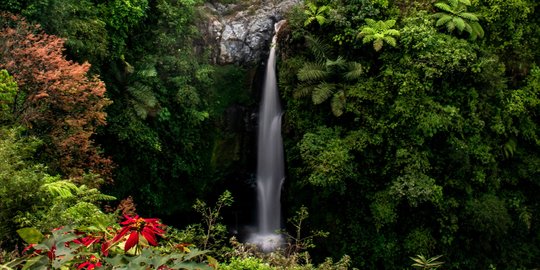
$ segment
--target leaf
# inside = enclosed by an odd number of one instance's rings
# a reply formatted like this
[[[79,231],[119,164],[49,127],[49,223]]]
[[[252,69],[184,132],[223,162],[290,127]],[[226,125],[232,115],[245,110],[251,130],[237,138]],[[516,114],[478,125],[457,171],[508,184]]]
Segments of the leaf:
[[[36,229],[31,227],[27,227],[29,228],[24,228],[17,230],[18,235],[27,243],[30,244],[36,244],[40,242],[41,242],[44,237],[42,233]]]
[[[456,27],[460,32],[464,30],[465,28],[465,21],[461,18],[457,17],[454,17],[452,20],[452,21],[456,26]]]
[[[323,82],[319,84],[313,89],[312,96],[312,100],[314,104],[320,104],[327,100],[333,93],[335,86],[332,84],[324,82]]]
[[[329,73],[325,70],[323,65],[318,63],[314,63],[308,62],[309,63],[305,63],[303,67],[299,70],[297,75],[299,80],[302,81],[316,81],[321,80],[327,77]]]
[[[343,114],[343,110],[345,106],[346,100],[345,95],[343,91],[339,91],[338,93],[334,94],[334,95],[331,102],[331,108],[334,115],[338,117],[342,115]]]
[[[377,51],[378,51],[382,49],[383,45],[383,41],[382,39],[378,39],[374,41],[373,46],[376,52]]]

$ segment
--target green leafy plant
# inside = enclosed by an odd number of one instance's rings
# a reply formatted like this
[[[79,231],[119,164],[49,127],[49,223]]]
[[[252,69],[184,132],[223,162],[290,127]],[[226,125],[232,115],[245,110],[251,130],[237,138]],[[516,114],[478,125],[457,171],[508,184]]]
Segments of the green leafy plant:
[[[440,255],[428,258],[422,255],[418,255],[415,257],[411,257],[411,258],[415,263],[412,264],[413,267],[420,269],[436,269],[443,265],[445,263],[443,262],[437,261],[443,256],[441,255]]]
[[[457,29],[460,34],[464,31],[468,33],[471,40],[475,40],[484,36],[484,31],[479,23],[479,19],[477,15],[467,11],[467,7],[471,5],[470,0],[449,0],[437,2],[434,5],[443,12],[434,13],[433,17],[437,19],[436,24],[437,27],[445,26],[449,33]]]
[[[346,90],[349,82],[357,81],[366,69],[359,63],[355,62],[347,62],[341,56],[334,60],[326,59],[325,61],[313,62],[306,62],[298,72],[297,76],[301,83],[294,94],[295,97],[311,96],[313,104],[317,105],[326,101],[332,96],[330,105],[334,116],[341,116],[344,111],[346,103]]]
[[[373,42],[373,46],[375,51],[379,51],[383,48],[384,42],[396,48],[397,43],[396,38],[400,36],[400,31],[391,28],[396,24],[396,20],[377,21],[368,18],[364,21],[368,24],[360,28],[360,33],[356,36],[362,39],[363,44],[369,43]]]
[[[309,26],[312,22],[317,21],[319,25],[323,25],[326,21],[328,19],[324,16],[326,16],[330,9],[330,7],[326,5],[318,6],[313,2],[310,1],[306,3],[306,8],[304,12],[307,17],[305,21],[304,22],[304,26]]]
[[[289,218],[289,222],[294,228],[294,235],[286,233],[285,234],[288,239],[288,245],[289,245],[287,253],[289,255],[301,252],[311,248],[315,247],[314,240],[316,238],[324,238],[328,237],[329,233],[324,231],[312,231],[310,235],[305,236],[302,232],[304,223],[309,216],[308,207],[302,206],[290,220]]]
[[[219,223],[221,218],[220,213],[222,208],[227,206],[231,206],[234,200],[230,192],[226,191],[221,195],[220,195],[214,207],[209,206],[204,202],[200,200],[196,200],[196,202],[193,207],[197,212],[203,216],[203,221],[206,227],[204,233],[202,245],[203,249],[215,247],[219,245],[223,240],[226,229],[225,225]]]

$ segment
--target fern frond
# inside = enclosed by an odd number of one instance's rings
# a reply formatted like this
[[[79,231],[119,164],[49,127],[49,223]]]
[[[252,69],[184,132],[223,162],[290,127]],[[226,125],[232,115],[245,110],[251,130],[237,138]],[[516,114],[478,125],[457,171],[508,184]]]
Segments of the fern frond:
[[[369,43],[374,40],[376,39],[374,35],[368,35],[370,36],[365,36],[362,40],[363,44],[365,44]]]
[[[339,69],[344,67],[346,64],[346,62],[344,58],[340,56],[339,56],[335,59],[337,60],[333,60],[327,59],[327,60],[325,64],[326,67],[329,68],[335,68]]]
[[[314,87],[312,94],[312,100],[315,105],[320,104],[327,100],[333,93],[335,88],[335,85],[330,83],[323,82]]]
[[[471,4],[470,0],[460,0],[458,1],[464,5],[469,6],[471,5]]]
[[[396,23],[396,20],[392,19],[390,20],[388,20],[383,23],[384,26],[383,29],[389,29],[393,27]]]
[[[452,20],[452,16],[450,16],[446,14],[440,13],[443,15],[437,20],[436,25],[438,27],[439,27],[446,24],[447,23]]]
[[[310,35],[305,36],[309,48],[314,56],[316,57],[317,61],[321,61],[326,58],[326,53],[331,50],[331,47],[327,44],[325,43],[317,37],[314,37]]]
[[[373,28],[365,26],[365,27],[362,28],[360,34],[359,32],[358,37],[368,36],[369,35],[373,35],[377,33],[377,31]]]
[[[297,99],[300,98],[308,96],[310,96],[312,93],[314,86],[310,85],[300,84],[293,93],[293,97]]]
[[[478,37],[483,38],[485,33],[484,32],[483,28],[481,26],[478,22],[473,22],[470,24],[473,30],[477,35]]]
[[[149,107],[152,108],[156,106],[158,102],[152,90],[152,87],[148,85],[141,83],[137,82],[127,88],[128,91],[135,100],[143,106]]]
[[[388,36],[383,38],[385,42],[394,47],[396,47],[397,43],[395,38]]]
[[[446,24],[447,28],[447,29],[449,32],[453,32],[455,28],[455,23],[452,21],[451,21]]]
[[[309,17],[305,19],[304,25],[305,27],[312,23],[315,19],[315,17]]]
[[[327,77],[329,74],[325,69],[323,65],[318,63],[307,62],[304,65],[298,72],[297,76],[300,81],[316,81],[321,80]]]
[[[55,197],[66,198],[74,197],[76,193],[77,189],[77,186],[73,183],[68,180],[59,180],[61,181],[57,181],[49,183],[43,184],[41,187],[41,189],[46,191],[51,195]]]
[[[463,12],[459,14],[459,16],[465,19],[472,21],[479,21],[479,19],[475,14],[468,12]]]
[[[354,62],[350,62],[348,65],[348,72],[345,73],[344,78],[348,80],[355,80],[360,78],[364,72],[364,68],[360,63]]]
[[[324,6],[320,6],[318,9],[318,13],[317,11],[318,14],[323,14],[329,11],[330,9],[330,7],[326,5],[322,5]]]
[[[400,32],[398,30],[392,29],[388,29],[390,30],[386,30],[384,33],[384,35],[396,36],[400,36]]]
[[[443,2],[438,2],[434,4],[436,7],[446,12],[454,14],[454,10],[447,4]]]
[[[155,66],[150,66],[143,69],[139,70],[136,71],[137,76],[144,77],[156,77],[158,74],[156,69]]]
[[[323,25],[326,21],[326,18],[325,17],[321,15],[319,15],[315,16],[316,19],[319,24],[319,25]]]
[[[454,17],[452,20],[452,21],[455,25],[457,29],[461,32],[465,29],[465,25],[466,25],[465,21],[461,18],[457,17]]]
[[[376,21],[372,19],[368,18],[364,20],[366,21],[364,22],[368,23],[366,24],[372,27],[374,27],[376,25]]]
[[[378,51],[382,49],[383,45],[383,40],[381,39],[376,39],[373,44],[373,46],[376,52],[377,51]]]
[[[333,95],[333,97],[331,103],[331,108],[334,115],[338,117],[342,115],[345,107],[346,101],[346,99],[344,91],[340,91]]]

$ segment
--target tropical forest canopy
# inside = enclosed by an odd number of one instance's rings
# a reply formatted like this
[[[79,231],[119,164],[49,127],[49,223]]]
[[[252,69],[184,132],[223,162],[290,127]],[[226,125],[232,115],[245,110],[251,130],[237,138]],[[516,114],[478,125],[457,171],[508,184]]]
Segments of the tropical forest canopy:
[[[112,257],[117,248],[138,257],[162,256],[170,269],[177,269],[180,258],[169,254],[196,252],[181,243],[190,242],[213,256],[196,261],[214,267],[219,261],[225,269],[386,269],[404,269],[415,263],[409,257],[442,255],[443,269],[530,269],[539,267],[540,249],[540,107],[540,7],[536,0],[371,0],[303,1],[285,15],[287,22],[278,35],[278,82],[285,114],[283,124],[287,174],[282,195],[283,212],[292,244],[280,262],[267,256],[243,257],[239,243],[227,241],[227,229],[219,223],[219,213],[233,217],[231,209],[247,209],[237,203],[249,201],[239,185],[253,174],[253,164],[239,152],[252,153],[255,145],[226,124],[225,111],[233,105],[253,109],[259,101],[251,88],[258,67],[212,64],[202,42],[203,0],[3,0],[0,17],[0,265],[16,259],[55,264],[55,256],[21,254],[21,237],[29,244],[28,235],[48,234],[55,228],[65,228],[49,237],[68,237],[91,231],[97,240],[78,244],[88,248],[99,243],[102,261],[81,254],[60,262],[72,268],[133,263],[136,257]],[[175,226],[166,232],[156,219],[140,219],[136,214],[155,217]],[[124,214],[116,235],[105,228],[117,221],[119,213]],[[213,4],[238,4],[247,0],[215,0]],[[171,244],[157,250],[158,239]],[[323,258],[343,259],[336,264]],[[307,248],[313,261],[303,257]]]

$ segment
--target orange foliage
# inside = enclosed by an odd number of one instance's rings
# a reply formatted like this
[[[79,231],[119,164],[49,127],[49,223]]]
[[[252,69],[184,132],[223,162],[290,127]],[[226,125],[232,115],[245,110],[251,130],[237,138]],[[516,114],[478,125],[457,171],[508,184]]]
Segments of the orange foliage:
[[[31,25],[24,20],[16,16],[4,13],[0,18],[0,68],[8,70],[18,83],[20,91],[16,98],[13,111],[17,120],[29,128],[33,134],[40,136],[47,144],[47,153],[51,161],[49,165],[63,173],[65,176],[77,178],[88,172],[98,173],[106,179],[110,179],[112,163],[110,159],[103,157],[91,138],[98,126],[106,125],[106,115],[104,108],[111,103],[105,96],[105,84],[96,76],[89,76],[90,63],[81,64],[66,60],[63,54],[64,50],[64,40],[56,36],[45,34],[38,25]]]

